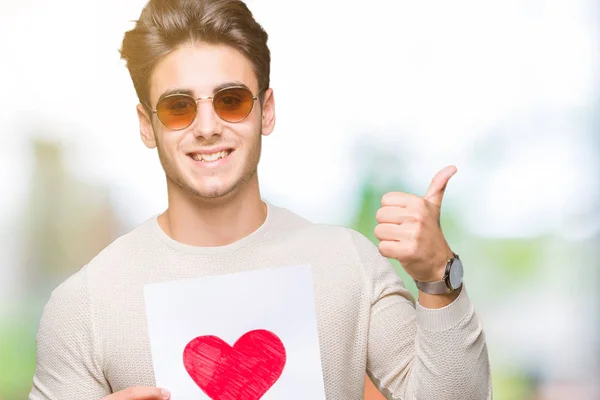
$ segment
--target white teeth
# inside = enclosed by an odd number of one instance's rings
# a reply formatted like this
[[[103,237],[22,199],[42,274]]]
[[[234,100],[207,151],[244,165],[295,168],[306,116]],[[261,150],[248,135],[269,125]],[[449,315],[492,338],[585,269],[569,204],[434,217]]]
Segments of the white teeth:
[[[196,161],[211,162],[213,162],[219,159],[224,158],[229,154],[229,150],[226,150],[211,154],[202,154],[194,153],[190,156]]]

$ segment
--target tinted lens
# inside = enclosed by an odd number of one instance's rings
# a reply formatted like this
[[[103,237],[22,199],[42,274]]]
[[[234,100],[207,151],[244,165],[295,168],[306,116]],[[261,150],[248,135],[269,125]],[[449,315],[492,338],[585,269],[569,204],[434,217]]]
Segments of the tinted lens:
[[[185,95],[171,95],[160,100],[157,105],[157,115],[160,120],[167,128],[175,130],[187,128],[192,123],[196,115],[196,102],[192,97]]]
[[[239,122],[247,117],[252,110],[254,101],[253,94],[248,89],[242,88],[228,88],[217,93],[214,98],[214,104],[215,112],[224,120],[230,122]]]

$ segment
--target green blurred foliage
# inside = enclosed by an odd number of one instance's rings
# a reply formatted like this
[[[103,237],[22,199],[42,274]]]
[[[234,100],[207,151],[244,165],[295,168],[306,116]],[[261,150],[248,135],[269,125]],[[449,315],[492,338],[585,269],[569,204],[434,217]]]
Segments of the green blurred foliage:
[[[494,400],[515,400],[534,399],[535,391],[535,385],[525,376],[507,371],[503,371],[498,373],[493,373],[492,377],[494,392]]]
[[[27,318],[27,315],[21,314],[14,314],[7,318],[1,321],[0,328],[0,358],[2,361],[0,364],[0,400],[21,400],[26,399],[31,387],[32,377],[35,370],[35,335],[37,325],[32,318]]]
[[[524,280],[533,279],[543,264],[544,254],[543,250],[548,244],[548,239],[543,237],[538,237],[534,238],[512,239],[490,239],[477,241],[476,252],[480,258],[484,256],[493,267],[503,271],[511,280]]]

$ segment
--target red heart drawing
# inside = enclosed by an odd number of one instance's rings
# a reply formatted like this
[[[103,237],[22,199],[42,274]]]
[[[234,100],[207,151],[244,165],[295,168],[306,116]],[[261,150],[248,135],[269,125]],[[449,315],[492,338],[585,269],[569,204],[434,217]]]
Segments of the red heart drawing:
[[[210,335],[196,337],[187,344],[183,353],[183,362],[188,373],[197,385],[213,400],[258,400],[268,391],[279,378],[286,362],[286,353],[284,345],[277,335],[267,330],[254,330],[246,333],[237,340],[233,347],[228,344],[218,337]]]

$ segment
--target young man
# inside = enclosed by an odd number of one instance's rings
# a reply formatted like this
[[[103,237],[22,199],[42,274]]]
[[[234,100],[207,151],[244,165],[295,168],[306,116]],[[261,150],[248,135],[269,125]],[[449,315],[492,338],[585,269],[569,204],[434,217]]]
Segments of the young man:
[[[462,264],[447,244],[438,222],[444,188],[456,169],[448,166],[435,176],[424,198],[406,193],[387,193],[377,214],[376,236],[380,239],[379,249],[361,234],[347,228],[315,224],[261,199],[257,174],[262,137],[272,133],[275,123],[275,99],[269,84],[270,56],[266,34],[241,0],[150,0],[133,30],[125,34],[122,51],[140,101],[137,111],[142,142],[149,148],[157,150],[167,179],[168,209],[112,243],[88,264],[56,288],[44,310],[37,337],[37,367],[29,399],[72,400],[169,399],[168,388],[156,388],[146,320],[143,289],[146,284],[272,268],[283,265],[304,264],[311,266],[321,362],[326,399],[333,400],[359,399],[363,396],[365,371],[387,399],[491,399],[490,371],[482,325],[462,284]],[[386,257],[397,258],[420,287],[417,305],[403,285]]]

